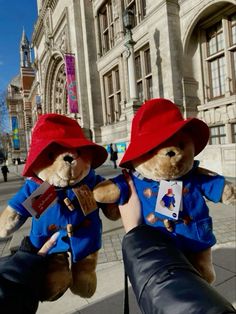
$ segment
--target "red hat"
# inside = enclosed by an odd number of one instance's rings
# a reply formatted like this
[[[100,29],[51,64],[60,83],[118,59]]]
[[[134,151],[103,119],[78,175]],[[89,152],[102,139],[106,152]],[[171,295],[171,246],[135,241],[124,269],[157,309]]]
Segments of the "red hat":
[[[209,137],[209,128],[204,122],[196,118],[192,118],[184,119],[177,105],[166,99],[158,98],[146,101],[137,112],[132,121],[131,138],[130,143],[120,163],[120,167],[132,168],[131,164],[133,160],[143,155],[161,144],[183,128],[187,129],[193,140],[195,148],[195,156],[201,152],[207,144]]]
[[[91,147],[94,151],[92,163],[92,168],[96,168],[102,164],[106,160],[107,156],[107,152],[105,148],[92,142],[85,137],[79,124],[74,120],[65,116],[57,114],[51,113],[53,114],[45,114],[40,116],[36,124],[33,129],[30,149],[28,154],[27,159],[23,172],[23,176],[34,176],[33,167],[37,162],[41,158],[42,158],[41,154],[47,150],[51,144],[57,144],[67,148]]]

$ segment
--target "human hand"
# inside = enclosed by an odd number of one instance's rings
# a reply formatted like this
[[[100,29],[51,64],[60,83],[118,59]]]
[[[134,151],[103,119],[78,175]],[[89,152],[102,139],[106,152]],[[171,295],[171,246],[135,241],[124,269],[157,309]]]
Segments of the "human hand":
[[[136,192],[136,190],[133,182],[130,176],[126,170],[124,170],[123,173],[129,186],[130,190],[130,195],[129,199],[127,203],[123,205],[119,205],[119,208],[123,225],[126,232],[126,233],[140,224],[142,220],[141,215],[141,206],[140,201]]]
[[[58,236],[59,236],[59,232],[57,232],[53,234],[50,239],[45,242],[45,243],[38,252],[37,254],[43,256],[45,256],[52,247],[56,244]]]

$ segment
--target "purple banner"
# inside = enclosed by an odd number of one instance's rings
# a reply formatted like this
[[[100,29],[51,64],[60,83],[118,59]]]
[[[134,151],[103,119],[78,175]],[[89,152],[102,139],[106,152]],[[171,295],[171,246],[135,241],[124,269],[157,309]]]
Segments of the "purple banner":
[[[65,64],[66,72],[67,86],[68,100],[68,104],[70,109],[70,113],[78,113],[78,102],[76,85],[75,70],[75,59],[74,55],[68,54],[66,54],[65,57]]]

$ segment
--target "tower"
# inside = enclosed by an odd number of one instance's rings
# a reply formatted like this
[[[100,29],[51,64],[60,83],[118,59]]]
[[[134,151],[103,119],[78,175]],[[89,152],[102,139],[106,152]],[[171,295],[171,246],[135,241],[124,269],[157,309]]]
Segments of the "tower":
[[[20,44],[20,63],[21,67],[30,67],[31,65],[30,48],[30,44],[26,36],[24,29],[23,28],[22,36]]]
[[[22,36],[20,44],[20,71],[21,83],[23,103],[24,119],[24,127],[26,135],[26,141],[27,149],[29,146],[29,140],[30,131],[32,127],[32,107],[31,102],[29,99],[30,91],[35,77],[35,73],[31,62],[30,43],[25,33],[24,29],[23,28]]]

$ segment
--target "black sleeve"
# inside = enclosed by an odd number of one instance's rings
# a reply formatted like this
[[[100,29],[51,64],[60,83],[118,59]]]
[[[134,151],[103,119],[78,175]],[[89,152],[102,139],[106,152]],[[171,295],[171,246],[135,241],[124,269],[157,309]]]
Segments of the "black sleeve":
[[[0,310],[1,314],[18,313],[35,314],[38,307],[39,295],[39,291],[41,283],[44,265],[45,265],[45,258],[36,254],[20,250],[13,255],[5,257],[0,260]]]
[[[125,235],[123,240],[122,247],[125,270],[129,278],[142,313],[151,314],[181,314],[185,313],[206,314],[236,313],[232,305],[204,280],[201,278],[199,274],[187,260],[183,254],[174,247],[169,236],[150,226],[142,225],[135,228]]]

